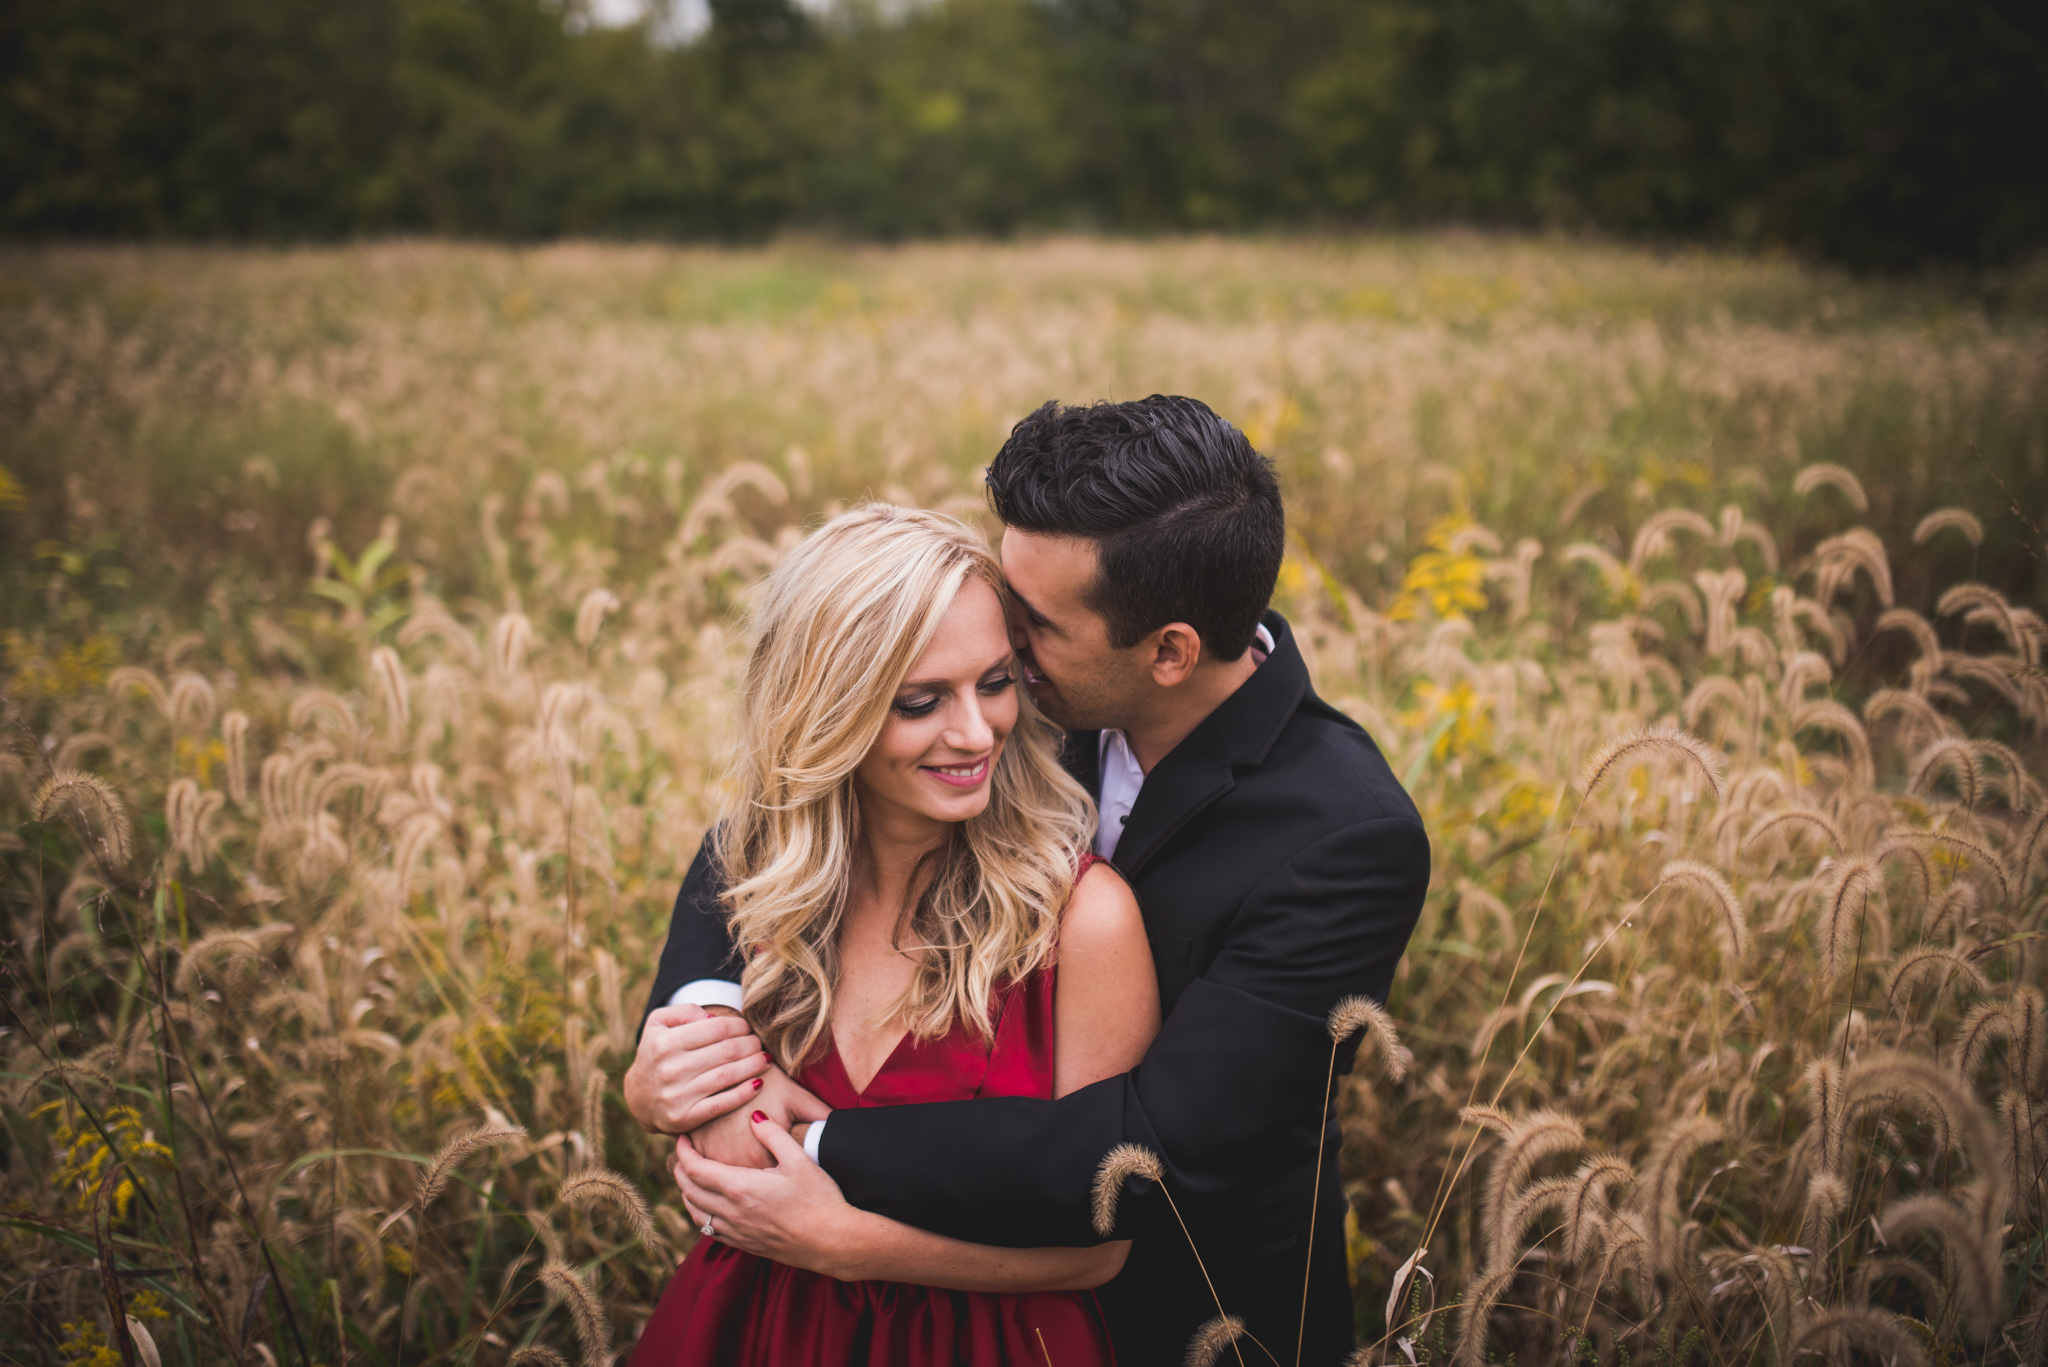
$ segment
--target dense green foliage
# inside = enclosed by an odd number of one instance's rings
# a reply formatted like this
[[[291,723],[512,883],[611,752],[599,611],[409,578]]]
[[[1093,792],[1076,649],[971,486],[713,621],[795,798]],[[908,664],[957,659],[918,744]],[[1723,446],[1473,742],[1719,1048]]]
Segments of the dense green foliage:
[[[893,5],[850,0],[818,15],[782,0],[713,0],[711,28],[687,44],[658,42],[663,22],[605,29],[572,0],[18,0],[0,10],[0,230],[20,234],[296,238],[417,230],[523,239],[570,234],[742,238],[794,227],[883,237],[1096,226],[1140,230],[1463,219],[1789,245],[1865,265],[2004,260],[2048,242],[2048,17],[2018,0],[960,0]]]

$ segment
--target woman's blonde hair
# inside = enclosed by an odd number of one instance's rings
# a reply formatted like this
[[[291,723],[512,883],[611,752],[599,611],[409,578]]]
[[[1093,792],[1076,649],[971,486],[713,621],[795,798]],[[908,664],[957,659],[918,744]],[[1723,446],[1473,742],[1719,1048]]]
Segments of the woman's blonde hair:
[[[731,803],[715,835],[734,941],[747,958],[742,977],[744,1014],[785,1069],[802,1067],[826,1036],[839,969],[838,940],[861,834],[855,772],[879,738],[899,689],[962,587],[976,579],[1004,594],[999,566],[978,531],[944,515],[871,502],[835,518],[787,554],[767,577],[753,618],[755,638],[740,691],[741,742],[734,766]],[[928,858],[929,873],[898,934],[918,968],[896,1010],[916,1038],[938,1037],[960,1019],[987,1037],[997,989],[1046,963],[1093,821],[1086,794],[1056,761],[1060,734],[1019,687],[1019,718],[993,769],[989,804]]]

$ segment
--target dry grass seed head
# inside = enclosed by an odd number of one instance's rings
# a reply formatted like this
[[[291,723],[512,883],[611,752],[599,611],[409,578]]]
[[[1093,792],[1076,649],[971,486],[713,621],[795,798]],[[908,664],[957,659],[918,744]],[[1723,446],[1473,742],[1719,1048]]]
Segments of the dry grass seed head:
[[[2048,1125],[2048,1108],[2021,1089],[2013,1089],[2002,1093],[1998,1103],[1998,1121],[2008,1188],[2013,1191],[2022,1208],[2037,1219],[2048,1207],[2048,1165],[2048,1153],[2044,1153],[2042,1130]]]
[[[1732,886],[1718,870],[1696,860],[1680,859],[1667,862],[1660,874],[1660,883],[1698,888],[1706,893],[1729,945],[1724,971],[1733,977],[1739,959],[1746,953],[1750,942],[1750,930],[1746,914]]]
[[[1840,1176],[1826,1172],[1818,1172],[1810,1176],[1804,1208],[1804,1237],[1817,1258],[1825,1258],[1832,1242],[1832,1229],[1849,1202],[1849,1186]]]
[[[1986,1228],[1955,1202],[1939,1194],[1927,1193],[1904,1198],[1889,1207],[1878,1221],[1887,1241],[1895,1244],[1916,1233],[1931,1234],[1943,1243],[1953,1270],[1956,1296],[1965,1319],[1980,1340],[1994,1331],[2002,1319],[2004,1299],[2000,1233]]]
[[[1707,1116],[1694,1116],[1682,1120],[1667,1129],[1659,1139],[1643,1172],[1644,1195],[1650,1218],[1648,1238],[1652,1260],[1660,1271],[1675,1274],[1679,1271],[1674,1253],[1681,1219],[1679,1191],[1688,1162],[1701,1149],[1722,1139],[1726,1131],[1720,1120]]]
[[[2048,1059],[2048,1041],[2042,1041],[2043,1022],[2039,993],[2023,988],[2006,1002],[1982,1002],[1965,1017],[1952,1043],[1957,1074],[1966,1086],[1973,1084],[1992,1047],[2002,1039],[2009,1043],[2008,1075],[2010,1084],[2026,1087],[2033,1084],[2035,1069]]]
[[[1239,1317],[1227,1314],[1212,1318],[1203,1324],[1189,1342],[1184,1361],[1187,1367],[1213,1367],[1220,1360],[1225,1349],[1234,1349],[1237,1342],[1248,1335],[1247,1324]]]
[[[1843,1307],[1821,1311],[1798,1328],[1786,1359],[1791,1360],[1806,1352],[1818,1353],[1824,1362],[1851,1361],[1851,1355],[1840,1351],[1843,1346],[1872,1356],[1889,1367],[1928,1367],[1928,1358],[1918,1339],[1896,1315],[1869,1307]]]
[[[1975,750],[1969,742],[1960,738],[1948,737],[1937,740],[1925,748],[1915,761],[1915,768],[1908,785],[1909,791],[1917,793],[1931,793],[1935,784],[1944,772],[1954,774],[1960,798],[1967,808],[1978,805],[1982,777]]]
[[[1666,727],[1635,731],[1608,743],[1591,757],[1585,767],[1581,787],[1588,797],[1627,760],[1648,754],[1659,754],[1687,762],[1697,770],[1718,801],[1722,795],[1722,755],[1700,739],[1678,728]]]
[[[1910,1105],[1936,1126],[1938,1141],[1944,1149],[1958,1149],[1982,1177],[1994,1184],[1988,1195],[1991,1206],[2003,1205],[2003,1170],[1994,1126],[1983,1105],[1962,1085],[1956,1074],[1918,1055],[1893,1052],[1877,1055],[1852,1067],[1844,1081],[1845,1107],[1858,1114],[1895,1099]]]
[[[1490,1107],[1467,1107],[1460,1117],[1498,1131],[1502,1141],[1492,1160],[1485,1186],[1484,1203],[1490,1226],[1497,1230],[1507,1223],[1509,1209],[1536,1164],[1551,1156],[1578,1151],[1586,1142],[1582,1124],[1575,1118],[1553,1110],[1543,1109],[1521,1118],[1508,1117]]]
[[[587,650],[594,644],[605,617],[620,606],[620,600],[609,589],[592,589],[583,596],[575,614],[574,637],[577,644]]]
[[[2029,818],[2012,847],[2019,852],[2013,871],[2022,882],[2030,877],[2036,863],[2048,848],[2048,807],[2044,807]]]
[[[222,717],[221,730],[225,752],[224,771],[230,795],[238,805],[245,805],[249,799],[248,778],[249,772],[248,733],[251,725],[249,717],[243,711],[231,710]]]
[[[1851,1294],[1860,1305],[1868,1306],[1875,1288],[1884,1282],[1896,1279],[1910,1283],[1930,1305],[1937,1304],[1943,1298],[1942,1281],[1920,1261],[1900,1255],[1866,1257],[1859,1261],[1849,1280]]]
[[[566,1305],[583,1349],[586,1367],[610,1367],[612,1336],[610,1321],[601,1301],[581,1274],[559,1257],[551,1257],[542,1267],[538,1277],[552,1299]]]
[[[1950,885],[1932,906],[1925,920],[1923,935],[1930,939],[1938,935],[1956,935],[1974,921],[1981,904],[1981,898],[1976,881],[1960,879]]]
[[[1507,1207],[1504,1221],[1491,1231],[1488,1269],[1496,1269],[1517,1265],[1528,1249],[1523,1247],[1530,1225],[1546,1210],[1565,1211],[1576,1186],[1574,1179],[1569,1177],[1550,1177],[1529,1182],[1513,1195]]]
[[[1832,1059],[1822,1058],[1810,1065],[1804,1074],[1809,1119],[1819,1150],[1817,1166],[1821,1173],[1839,1175],[1841,1168],[1843,1131],[1846,1120],[1841,1072]]]
[[[1127,1180],[1136,1177],[1158,1183],[1164,1180],[1163,1166],[1156,1154],[1143,1146],[1126,1143],[1113,1147],[1099,1163],[1093,1187],[1092,1212],[1094,1230],[1102,1237],[1109,1238],[1115,1227],[1118,1202]]]
[[[105,860],[116,867],[126,863],[130,848],[130,826],[125,806],[109,784],[91,774],[76,769],[59,769],[39,785],[30,803],[31,815],[38,822],[49,822],[63,810],[69,810],[85,828],[90,839],[95,837]]]
[[[1845,497],[1855,511],[1860,513],[1869,510],[1869,501],[1861,483],[1854,474],[1841,465],[1830,463],[1813,463],[1802,468],[1796,475],[1792,486],[1795,494],[1805,498],[1821,487],[1834,487]]]
[[[2021,627],[2008,600],[1994,589],[1981,583],[1955,584],[1943,592],[1936,605],[1937,616],[1946,617],[1960,613],[1968,614],[1974,620],[1987,622],[1997,627],[2010,649],[2021,655],[2030,654],[2031,636]]]
[[[1918,980],[1939,973],[1940,981],[1937,987],[1937,999],[1950,983],[1957,979],[1979,993],[1990,990],[1989,980],[1968,955],[1953,948],[1934,946],[1910,952],[1899,961],[1888,982],[1886,992],[1888,1010],[1896,1014],[1899,1008],[1899,994],[1913,986]]]
[[[459,1166],[470,1157],[484,1149],[522,1140],[528,1135],[524,1127],[491,1125],[476,1129],[451,1139],[435,1155],[423,1173],[415,1192],[414,1205],[422,1213],[438,1198]]]
[[[43,1084],[53,1079],[68,1079],[91,1080],[112,1091],[116,1086],[114,1079],[99,1068],[83,1062],[59,1059],[42,1067],[25,1079],[16,1089],[13,1095],[13,1105],[18,1109],[26,1109]]]
[[[1588,542],[1578,542],[1567,546],[1559,557],[1564,564],[1584,563],[1592,565],[1600,575],[1608,590],[1617,595],[1626,594],[1634,578],[1627,567],[1601,546]]]
[[[1929,513],[1918,522],[1912,534],[1912,540],[1915,545],[1924,545],[1942,530],[1957,530],[1973,549],[1981,545],[1984,535],[1983,526],[1977,517],[1964,508],[1946,508]]]
[[[1838,977],[1857,948],[1857,933],[1865,928],[1872,893],[1880,886],[1874,862],[1867,859],[1851,859],[1837,865],[1824,890],[1820,930],[1821,972],[1823,980],[1831,982]]]
[[[1825,607],[1832,606],[1835,597],[1859,568],[1866,574],[1881,605],[1887,609],[1894,605],[1895,596],[1888,557],[1881,541],[1867,528],[1857,527],[1821,542],[1814,550],[1816,569],[1814,599]]]
[[[507,1367],[569,1367],[568,1361],[557,1350],[541,1345],[531,1345],[516,1350],[508,1360]]]
[[[533,639],[531,623],[525,614],[515,612],[502,615],[493,626],[491,637],[491,654],[494,665],[500,677],[507,680],[516,677],[524,664]]]
[[[370,669],[377,686],[380,702],[394,737],[403,735],[410,720],[408,682],[404,668],[396,652],[388,646],[381,646],[371,650]]]
[[[2013,885],[2011,875],[1997,855],[1981,843],[1953,832],[1941,831],[1937,832],[1902,832],[1899,838],[1930,844],[1978,863],[1989,870],[1998,883],[2001,897],[2010,901]]]
[[[1633,1167],[1618,1155],[1602,1154],[1586,1160],[1571,1178],[1571,1189],[1565,1204],[1566,1230],[1565,1260],[1574,1264],[1582,1263],[1591,1256],[1597,1244],[1603,1239],[1613,1208],[1608,1192],[1610,1188],[1632,1186],[1636,1177]]]
[[[590,1161],[601,1166],[604,1160],[605,1144],[604,1105],[608,1087],[608,1078],[602,1070],[593,1069],[586,1081],[582,1101],[582,1132],[590,1151]]]
[[[1685,530],[1709,541],[1716,540],[1716,528],[1705,517],[1689,509],[1669,508],[1653,513],[1643,522],[1632,542],[1629,569],[1639,575],[1652,560],[1669,553],[1672,531]]]
[[[1368,1030],[1389,1075],[1397,1083],[1406,1077],[1408,1056],[1391,1017],[1380,1004],[1362,994],[1343,998],[1329,1013],[1327,1024],[1333,1042],[1340,1043],[1361,1029]]]
[[[1824,814],[1808,809],[1794,808],[1774,812],[1761,819],[1745,836],[1742,847],[1745,852],[1753,851],[1768,835],[1778,832],[1791,833],[1790,828],[1810,830],[1819,834],[1827,841],[1830,848],[1838,852],[1845,848],[1845,842],[1839,829]]]
[[[640,1189],[621,1175],[607,1168],[595,1167],[572,1174],[561,1183],[556,1202],[563,1207],[575,1207],[597,1202],[609,1204],[622,1216],[638,1241],[651,1252],[660,1252],[661,1245],[651,1208]]]
[[[1482,1367],[1486,1360],[1486,1347],[1490,1322],[1494,1309],[1512,1285],[1516,1272],[1514,1267],[1508,1267],[1487,1275],[1471,1288],[1461,1323],[1458,1343],[1453,1358],[1454,1367]]]

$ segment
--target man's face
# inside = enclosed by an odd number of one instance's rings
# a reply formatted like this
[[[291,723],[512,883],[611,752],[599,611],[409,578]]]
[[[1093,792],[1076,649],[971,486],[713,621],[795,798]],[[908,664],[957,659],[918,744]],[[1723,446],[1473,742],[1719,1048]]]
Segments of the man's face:
[[[1077,730],[1124,728],[1141,717],[1154,689],[1144,644],[1120,651],[1111,645],[1106,620],[1086,604],[1097,573],[1097,544],[1085,538],[1042,535],[1009,527],[1002,537],[1001,558],[1006,579],[1018,606],[1013,621],[1013,641],[1024,668],[1026,683],[1040,709],[1060,726]]]

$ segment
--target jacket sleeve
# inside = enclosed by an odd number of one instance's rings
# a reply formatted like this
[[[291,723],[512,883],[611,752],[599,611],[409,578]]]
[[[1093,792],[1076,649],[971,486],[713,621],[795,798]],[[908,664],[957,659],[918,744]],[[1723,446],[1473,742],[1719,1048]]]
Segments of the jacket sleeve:
[[[1094,1171],[1108,1149],[1123,1141],[1144,1145],[1162,1156],[1175,1189],[1218,1196],[1255,1177],[1249,1157],[1283,1142],[1287,1131],[1322,1125],[1331,1048],[1326,1015],[1343,996],[1363,993],[1383,1002],[1428,888],[1428,839],[1417,820],[1401,817],[1364,822],[1328,835],[1271,873],[1242,903],[1207,971],[1184,991],[1138,1068],[1056,1100],[1008,1098],[835,1111],[823,1132],[820,1159],[853,1204],[953,1237],[1016,1247],[1085,1245],[1098,1242],[1089,1214]],[[1358,1046],[1352,1040],[1338,1054],[1338,1068],[1348,1068]]]
[[[707,833],[680,889],[642,1023],[681,986],[702,979],[718,979],[739,983],[742,963],[730,937],[728,920],[721,899],[725,884],[714,859],[712,833]]]

